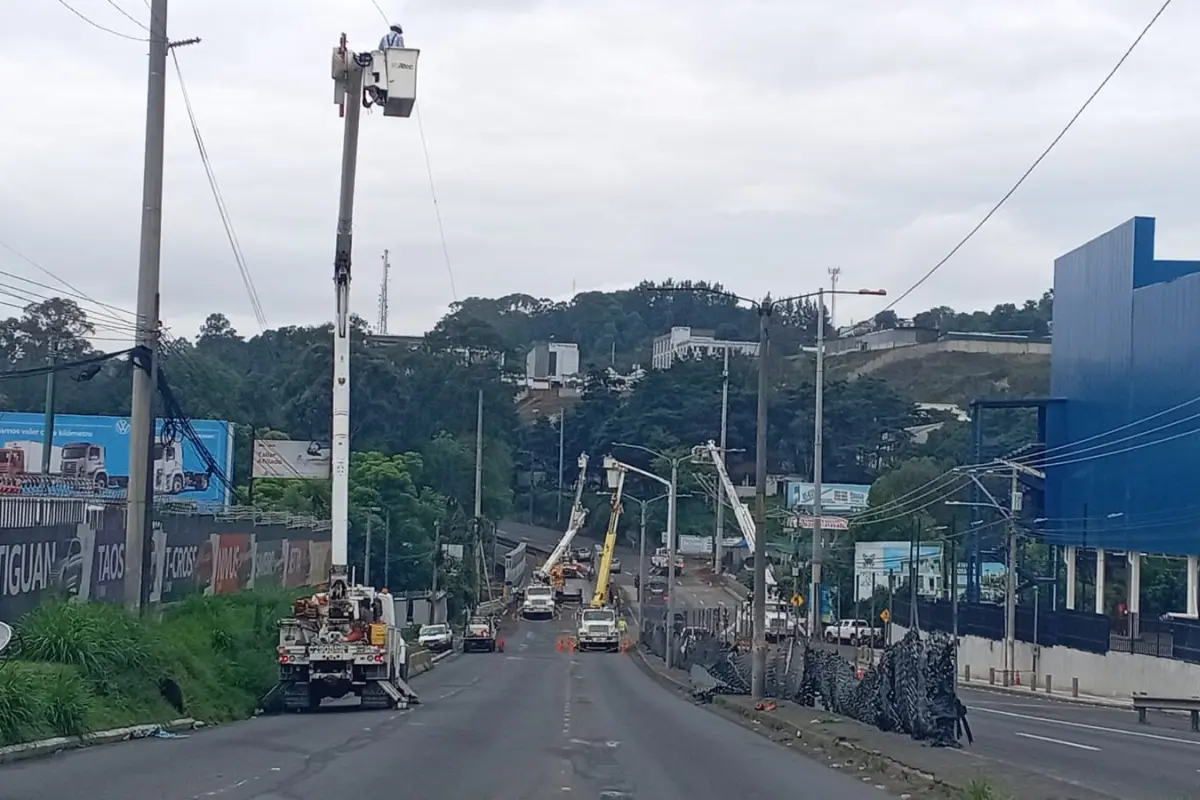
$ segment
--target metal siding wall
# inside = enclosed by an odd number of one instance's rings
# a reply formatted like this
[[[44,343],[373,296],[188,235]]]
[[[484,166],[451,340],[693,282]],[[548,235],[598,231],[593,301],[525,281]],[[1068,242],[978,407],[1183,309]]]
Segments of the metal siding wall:
[[[1047,446],[1052,449],[1125,424],[1129,416],[1132,337],[1132,293],[1136,229],[1143,220],[1133,219],[1055,261],[1055,297],[1051,384],[1052,396],[1067,398],[1066,409],[1048,419]],[[1047,517],[1059,521],[1054,542],[1096,547],[1104,533],[1082,523],[1083,518],[1105,518],[1106,514],[1123,510],[1125,492],[1124,463],[1129,456],[1119,456],[1047,468]],[[1094,444],[1089,443],[1051,455],[1068,462],[1073,451]]]
[[[1181,554],[1200,553],[1200,498],[1196,497],[1196,476],[1200,471],[1200,435],[1178,435],[1200,429],[1200,423],[1185,418],[1200,413],[1200,402],[1146,422],[1116,438],[1139,432],[1161,429],[1116,446],[1127,447],[1160,441],[1129,453],[1128,499],[1120,547],[1154,553]],[[1143,419],[1200,396],[1200,275],[1192,274],[1167,282],[1148,285],[1134,290],[1134,336],[1131,420]],[[1176,269],[1182,262],[1170,262]]]
[[[1194,477],[1200,470],[1200,435],[1163,440],[1200,427],[1192,420],[1141,436],[1136,435],[1200,413],[1200,403],[1135,426],[1130,424],[1200,396],[1200,325],[1200,262],[1154,261],[1154,219],[1137,217],[1055,261],[1055,310],[1051,394],[1067,401],[1048,416],[1047,445],[1054,448],[1126,426],[1130,427],[1051,455],[1056,460],[1090,459],[1048,468],[1046,512],[1052,542],[1176,555],[1200,553],[1200,500],[1195,499]],[[1129,450],[1119,455],[1102,456],[1114,450]]]

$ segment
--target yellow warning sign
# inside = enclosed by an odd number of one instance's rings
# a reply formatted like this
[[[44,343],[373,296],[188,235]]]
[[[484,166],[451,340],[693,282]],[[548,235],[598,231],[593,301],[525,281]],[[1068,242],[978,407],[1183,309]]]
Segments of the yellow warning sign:
[[[798,607],[804,605],[804,598],[802,594],[797,593],[792,596],[791,600],[791,604]]]
[[[888,609],[883,609],[879,615],[881,620],[886,623],[890,621],[890,613]]]

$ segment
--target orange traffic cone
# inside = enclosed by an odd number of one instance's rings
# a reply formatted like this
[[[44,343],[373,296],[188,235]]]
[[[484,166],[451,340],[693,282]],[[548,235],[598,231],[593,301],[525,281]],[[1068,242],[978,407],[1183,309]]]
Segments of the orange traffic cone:
[[[862,680],[864,676],[863,670],[860,665],[856,670],[856,677],[858,680]]]
[[[1019,686],[1021,685],[1020,672],[1018,671],[1014,671],[1015,681],[1015,685]]]
[[[505,643],[503,638],[499,638],[497,642],[497,648],[498,652],[504,652],[505,648]]]
[[[564,651],[564,643],[562,638],[558,638],[556,644],[556,652],[560,652],[560,653]]]

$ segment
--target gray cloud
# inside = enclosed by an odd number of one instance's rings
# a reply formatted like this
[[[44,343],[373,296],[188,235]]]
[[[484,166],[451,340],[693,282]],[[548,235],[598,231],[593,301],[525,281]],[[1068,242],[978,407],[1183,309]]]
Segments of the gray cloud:
[[[825,280],[826,266],[842,266],[842,285],[903,290],[948,251],[1029,164],[1111,66],[1158,4],[1156,0],[1017,0],[990,4],[913,0],[903,3],[698,0],[417,0],[403,5],[408,42],[421,48],[421,112],[459,295],[521,292],[554,296],[669,277],[707,278],[746,294],[809,291]],[[173,37],[201,36],[204,42],[178,52],[210,154],[271,325],[317,323],[328,318],[341,134],[328,75],[328,54],[344,29],[358,48],[372,47],[386,26],[368,0],[235,3],[175,4],[169,20]],[[0,237],[103,302],[134,308],[145,93],[145,46],[95,31],[54,3],[9,10],[0,33],[0,70],[24,78],[0,84]],[[1200,125],[1189,47],[1200,9],[1173,6],[1105,93],[1028,184],[961,254],[899,307],[906,314],[940,303],[968,309],[1035,296],[1050,284],[1053,258],[1134,214],[1158,215],[1164,257],[1200,256],[1200,233],[1190,216],[1200,163],[1191,153]],[[381,250],[389,248],[394,266],[391,330],[428,328],[452,299],[415,120],[365,116],[356,207],[355,310],[373,321]],[[215,210],[172,72],[169,85],[162,297],[164,318],[176,333],[191,333],[209,311],[225,311],[245,333],[256,328]],[[102,24],[136,36],[139,30],[99,0],[75,0],[76,7]],[[44,276],[0,250],[0,268],[44,281]],[[868,316],[881,302],[840,302],[841,318]],[[134,16],[147,17],[141,4],[120,0]]]

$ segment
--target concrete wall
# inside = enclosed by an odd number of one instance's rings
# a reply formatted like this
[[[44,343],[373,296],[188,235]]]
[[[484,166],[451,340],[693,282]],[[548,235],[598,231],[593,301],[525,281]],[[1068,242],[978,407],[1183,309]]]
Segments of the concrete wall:
[[[876,357],[851,372],[849,377],[854,378],[869,374],[887,365],[944,352],[983,353],[998,355],[1051,355],[1052,347],[1050,343],[1033,341],[1029,342],[943,339],[937,342],[897,347],[882,352]]]
[[[1166,658],[1115,652],[1099,655],[1063,647],[1042,647],[1036,670],[1039,686],[1044,686],[1044,675],[1051,675],[1054,693],[1071,692],[1072,678],[1079,678],[1079,693],[1112,698],[1129,698],[1134,692],[1181,697],[1200,696],[1200,665]],[[1004,642],[974,636],[960,636],[959,669],[960,675],[968,665],[972,678],[986,680],[991,667],[1001,672],[1004,665]],[[1035,672],[1034,649],[1030,643],[1018,641],[1016,645],[1016,667],[1021,673],[1022,685],[1030,685]],[[907,628],[892,624],[892,640],[897,641],[907,633]],[[1003,680],[997,673],[997,684]]]

